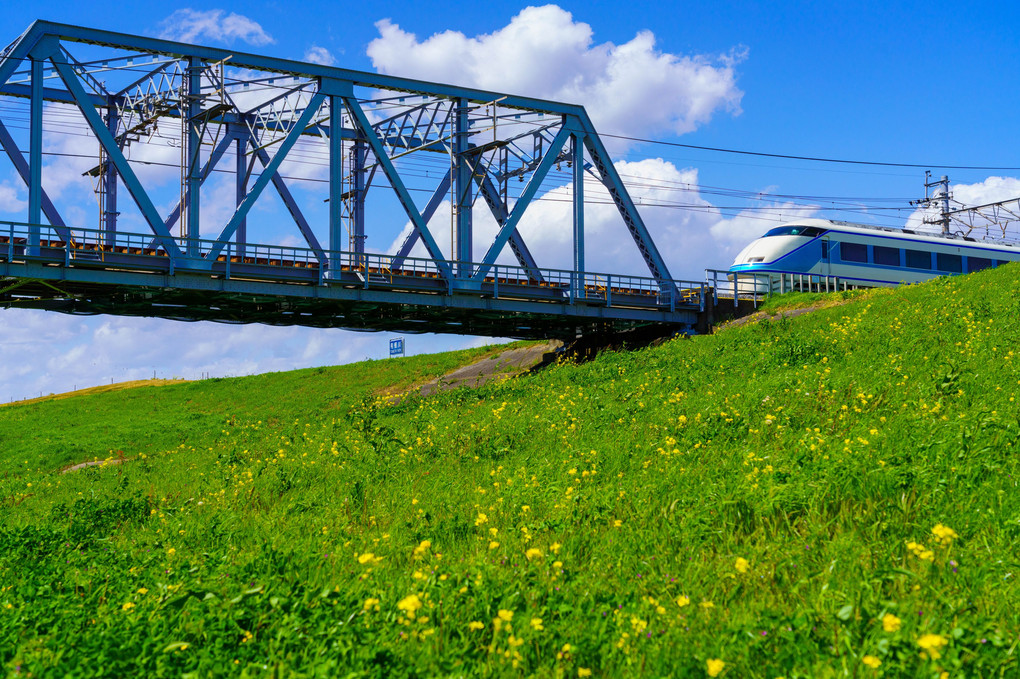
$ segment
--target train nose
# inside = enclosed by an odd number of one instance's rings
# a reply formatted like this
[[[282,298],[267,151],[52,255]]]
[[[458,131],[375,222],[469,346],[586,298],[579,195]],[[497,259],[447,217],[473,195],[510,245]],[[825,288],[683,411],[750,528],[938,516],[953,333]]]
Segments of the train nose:
[[[768,245],[763,242],[763,238],[752,242],[737,255],[734,261],[734,265],[740,264],[757,263],[765,261],[766,252]]]

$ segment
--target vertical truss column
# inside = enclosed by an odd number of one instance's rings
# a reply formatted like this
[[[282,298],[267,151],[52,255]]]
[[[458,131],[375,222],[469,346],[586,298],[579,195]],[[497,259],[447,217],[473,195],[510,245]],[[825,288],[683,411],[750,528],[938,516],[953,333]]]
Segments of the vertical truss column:
[[[28,215],[29,229],[29,255],[39,255],[42,196],[42,161],[43,73],[43,59],[31,58],[30,113],[30,171]]]
[[[186,235],[187,239],[186,252],[191,257],[199,257],[199,244],[197,240],[200,236],[200,192],[202,173],[200,160],[201,152],[202,123],[201,119],[202,107],[201,91],[204,66],[199,57],[190,57],[187,72],[187,114],[186,171]]]
[[[573,265],[574,271],[579,273],[585,271],[584,224],[584,177],[583,134],[575,132],[572,136],[572,143],[571,152],[573,175],[573,244],[574,258]],[[579,290],[579,285],[583,285],[583,281],[579,280],[575,284],[575,288]]]
[[[456,277],[467,278],[471,276],[470,264],[473,258],[472,235],[472,199],[473,169],[467,153],[470,145],[470,121],[469,117],[470,105],[468,100],[461,98],[455,102],[455,126],[453,156],[454,169],[453,176],[455,201],[453,206],[454,222],[454,246],[450,256],[456,263]]]
[[[350,248],[356,253],[363,253],[365,237],[364,227],[365,223],[366,163],[368,152],[368,145],[360,138],[353,144],[352,159],[352,170],[354,183],[352,200],[351,217],[353,228],[353,241]]]
[[[118,209],[117,200],[117,173],[116,166],[107,158],[101,177],[104,200],[103,226],[105,243],[111,245],[115,244],[116,238]],[[107,109],[107,127],[111,134],[116,139],[119,121],[119,115],[117,107],[111,102]]]
[[[343,249],[343,185],[344,181],[343,168],[343,134],[342,97],[335,95],[329,95],[330,112],[329,129],[329,267],[330,271],[339,271],[341,264],[339,252]]]
[[[249,131],[239,125],[234,135],[235,152],[236,156],[235,163],[235,208],[240,207],[247,195],[247,189],[248,177],[245,151],[247,147]],[[245,246],[247,242],[247,220],[245,216],[239,223],[235,238],[237,256],[243,259],[245,255]]]

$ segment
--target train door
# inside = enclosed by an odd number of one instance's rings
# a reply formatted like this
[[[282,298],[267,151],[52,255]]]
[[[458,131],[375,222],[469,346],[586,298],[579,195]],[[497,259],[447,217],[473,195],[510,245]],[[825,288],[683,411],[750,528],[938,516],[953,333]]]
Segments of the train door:
[[[820,274],[824,276],[829,276],[830,274],[831,245],[828,235],[825,235],[820,239],[821,243]]]

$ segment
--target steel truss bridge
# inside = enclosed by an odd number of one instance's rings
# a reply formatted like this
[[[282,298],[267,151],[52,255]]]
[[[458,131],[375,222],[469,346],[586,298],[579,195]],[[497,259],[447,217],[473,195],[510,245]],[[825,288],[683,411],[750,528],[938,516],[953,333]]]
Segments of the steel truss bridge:
[[[584,108],[573,105],[39,21],[0,53],[0,146],[29,189],[26,220],[0,223],[0,306],[166,318],[518,337],[569,337],[656,325],[691,332],[706,301],[706,284],[673,279]],[[69,224],[46,189],[43,159],[54,146],[53,118],[74,114],[94,155],[84,173],[93,183],[99,218],[88,228]],[[591,272],[585,268],[585,177],[598,181],[648,268],[647,277]],[[562,230],[573,246],[571,268],[541,266],[517,227],[542,194],[552,168],[568,167],[570,217],[542,228]],[[367,225],[393,219],[367,200],[383,194],[412,226],[401,246],[388,255],[365,252]],[[311,200],[290,190],[288,173],[312,152],[322,157],[324,196]],[[248,234],[268,196],[283,203],[290,219],[275,225],[267,240],[291,245],[260,244]],[[214,174],[234,178],[227,217],[203,204],[202,186]],[[175,156],[171,189],[150,179],[156,162],[147,150],[154,136],[165,139]],[[496,225],[492,238],[477,237],[473,208],[480,199]],[[446,203],[450,212],[449,255],[440,247],[434,215]],[[441,160],[442,176],[423,179],[415,161],[424,156]],[[427,200],[415,202],[411,191],[423,181],[431,181]],[[312,224],[328,230],[328,242],[321,243]]]

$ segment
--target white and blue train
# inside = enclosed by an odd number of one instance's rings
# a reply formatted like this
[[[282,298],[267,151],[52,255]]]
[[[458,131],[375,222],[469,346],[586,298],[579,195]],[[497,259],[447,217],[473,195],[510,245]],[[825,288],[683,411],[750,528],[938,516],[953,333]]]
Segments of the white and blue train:
[[[787,274],[835,278],[851,286],[884,286],[919,282],[939,276],[973,272],[1020,259],[1020,247],[977,240],[961,236],[943,236],[890,228],[819,219],[805,219],[772,228],[739,252],[728,273],[733,274],[769,274],[774,281]]]

